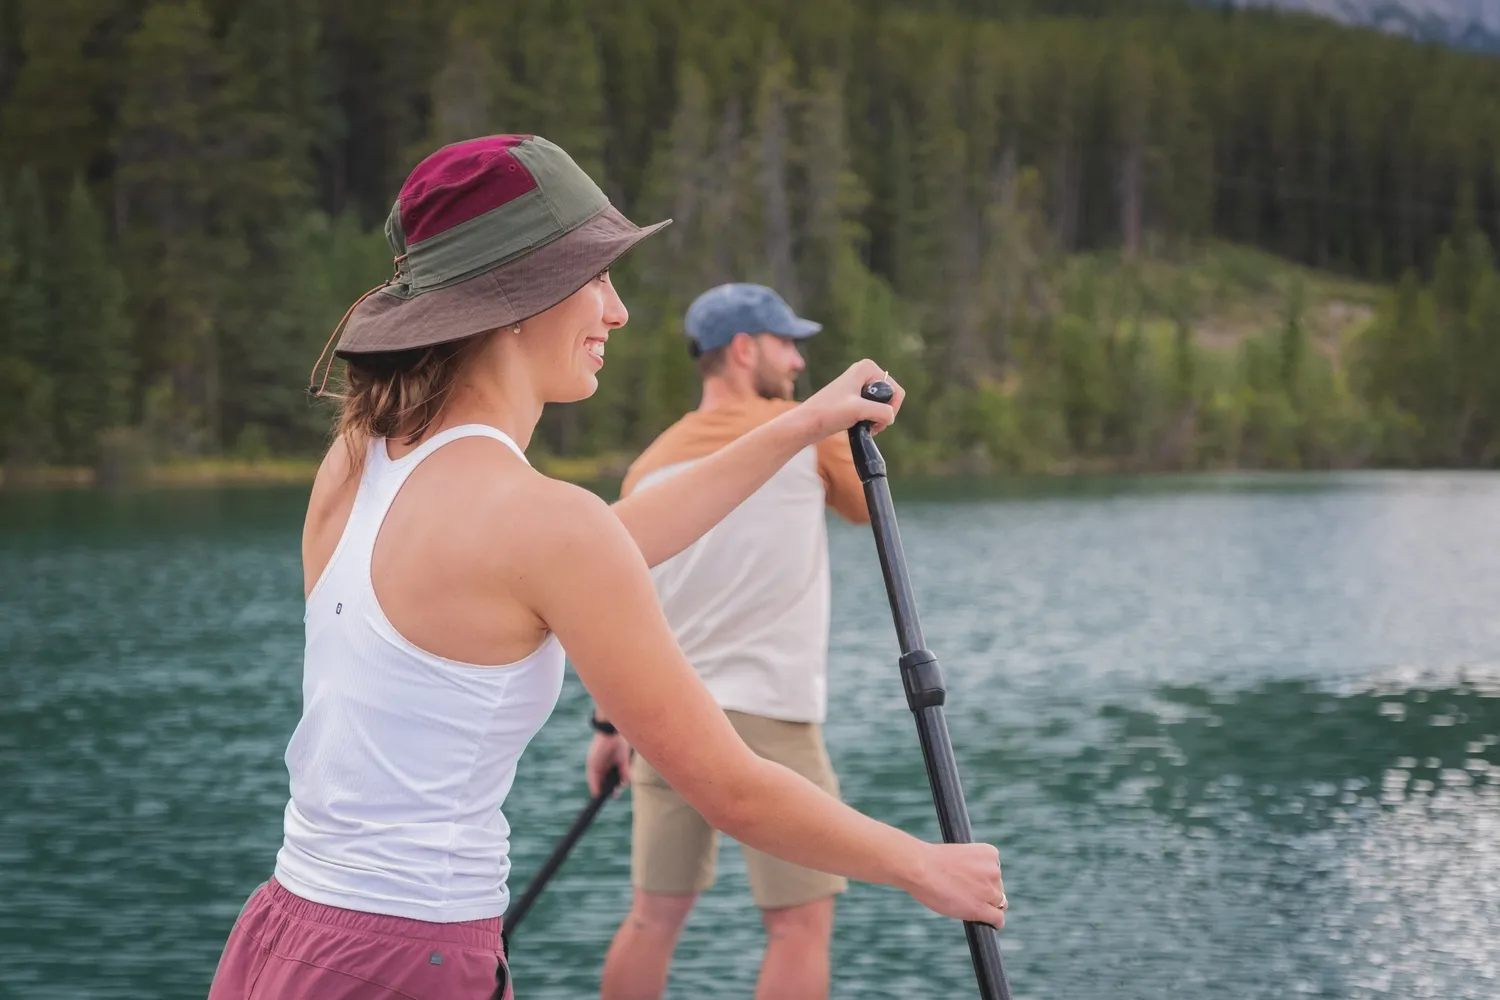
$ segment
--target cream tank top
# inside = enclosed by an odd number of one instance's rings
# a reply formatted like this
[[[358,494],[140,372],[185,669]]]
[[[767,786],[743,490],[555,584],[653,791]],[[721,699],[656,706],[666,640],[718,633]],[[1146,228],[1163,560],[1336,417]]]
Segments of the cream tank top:
[[[526,459],[513,440],[495,428],[474,424],[443,430],[401,459],[389,459],[384,439],[371,442],[353,508],[341,539],[306,603],[303,714],[285,753],[291,788],[274,875],[290,892],[325,905],[435,922],[453,922],[501,916],[508,905],[509,825],[502,811],[522,751],[554,710],[563,682],[566,655],[552,634],[528,657],[509,665],[488,667],[450,660],[422,650],[401,636],[383,614],[372,585],[371,556],[381,524],[402,485],[423,460],[453,440],[474,436],[493,437]]]

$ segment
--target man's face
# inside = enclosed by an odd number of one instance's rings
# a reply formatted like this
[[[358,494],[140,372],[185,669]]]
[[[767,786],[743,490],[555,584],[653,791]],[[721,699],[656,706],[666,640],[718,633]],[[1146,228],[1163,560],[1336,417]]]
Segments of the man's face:
[[[794,339],[771,334],[760,334],[754,338],[757,351],[756,365],[753,373],[755,390],[762,397],[768,399],[794,399],[796,378],[807,366]]]

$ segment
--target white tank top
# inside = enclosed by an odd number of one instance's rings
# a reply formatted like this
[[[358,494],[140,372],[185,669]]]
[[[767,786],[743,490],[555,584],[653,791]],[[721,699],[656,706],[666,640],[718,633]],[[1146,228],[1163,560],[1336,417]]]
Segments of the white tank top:
[[[339,543],[306,603],[303,714],[285,753],[291,788],[274,876],[292,893],[326,905],[435,922],[451,922],[501,916],[508,905],[509,825],[500,808],[513,782],[520,755],[555,707],[564,680],[565,654],[552,634],[526,659],[497,668],[449,660],[418,648],[399,634],[383,614],[372,585],[371,558],[378,531],[397,493],[417,465],[443,445],[462,437],[491,436],[526,458],[511,439],[493,427],[471,424],[442,431],[399,460],[389,459],[384,440],[371,441],[353,508]]]

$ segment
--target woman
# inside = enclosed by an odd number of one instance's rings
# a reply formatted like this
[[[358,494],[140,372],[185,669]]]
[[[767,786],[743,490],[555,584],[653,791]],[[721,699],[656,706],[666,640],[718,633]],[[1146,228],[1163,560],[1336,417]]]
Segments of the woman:
[[[647,569],[680,551],[735,507],[798,451],[863,419],[884,428],[899,408],[862,400],[859,389],[882,373],[871,361],[861,361],[802,405],[660,487],[615,504],[531,470],[524,453],[545,404],[583,400],[595,391],[607,340],[628,318],[607,271],[621,254],[665,223],[641,230],[624,218],[561,149],[536,136],[494,136],[444,147],[412,171],[386,224],[397,274],[352,307],[336,352],[349,361],[336,438],[312,486],[303,539],[306,615],[303,715],[286,751],[291,791],[274,876],[252,895],[229,937],[210,999],[403,997],[472,1000],[511,995],[499,939],[507,901],[508,825],[501,809],[523,749],[556,705],[566,653],[601,709],[641,754],[704,815],[736,840],[808,867],[900,887],[940,914],[1002,925],[1005,902],[996,849],[987,845],[931,845],[872,820],[746,748],[678,650],[657,603]]]

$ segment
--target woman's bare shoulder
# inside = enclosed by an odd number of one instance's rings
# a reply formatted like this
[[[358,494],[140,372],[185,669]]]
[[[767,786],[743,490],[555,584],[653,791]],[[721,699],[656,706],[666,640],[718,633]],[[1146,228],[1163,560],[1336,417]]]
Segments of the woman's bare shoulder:
[[[552,478],[536,470],[528,470],[528,474],[511,477],[492,477],[485,494],[494,516],[483,519],[497,531],[527,540],[534,546],[552,547],[577,538],[597,537],[601,533],[624,529],[605,500],[588,489],[566,481]]]
[[[478,435],[453,441],[426,458],[411,475],[391,511],[400,522],[440,525],[445,549],[450,541],[463,549],[465,562],[484,564],[493,561],[513,564],[517,554],[554,546],[576,534],[596,534],[619,522],[604,500],[585,488],[547,476],[518,457],[502,442]],[[342,476],[338,461],[326,464],[330,479]]]

